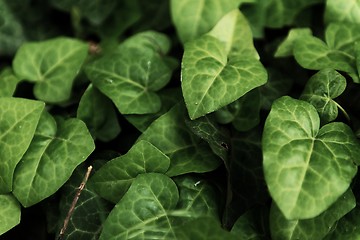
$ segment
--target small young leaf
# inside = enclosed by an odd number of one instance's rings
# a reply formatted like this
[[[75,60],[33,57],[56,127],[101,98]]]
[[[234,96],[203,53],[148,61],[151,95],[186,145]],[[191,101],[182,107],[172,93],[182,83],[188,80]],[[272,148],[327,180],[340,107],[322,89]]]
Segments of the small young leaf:
[[[169,158],[151,144],[145,141],[139,141],[125,154],[108,162],[96,172],[89,182],[94,188],[97,193],[104,198],[112,202],[117,203],[123,196],[129,188],[134,179],[140,174],[145,173],[157,172],[158,173],[164,173],[168,170],[170,163]]]
[[[272,205],[270,213],[270,226],[272,239],[296,240],[297,239],[311,240],[316,239],[322,239],[329,233],[336,222],[346,214],[352,210],[356,206],[355,198],[351,190],[349,190],[342,196],[332,205],[324,212],[320,215],[316,217],[310,219],[302,220],[287,220],[275,204]]]
[[[215,154],[213,154],[207,143],[202,140],[190,132],[185,123],[186,116],[183,105],[177,104],[165,114],[155,120],[139,138],[138,140],[144,140],[151,143],[170,158],[170,166],[167,175],[172,176],[180,175],[185,173],[194,172],[206,172],[214,170],[220,165],[220,161]]]
[[[173,22],[177,31],[178,36],[183,43],[194,39],[209,31],[216,23],[222,17],[227,13],[232,10],[237,8],[239,4],[240,0],[226,0],[221,2],[221,3],[216,0],[171,0],[171,14]]]
[[[124,196],[110,213],[103,226],[103,230],[99,240],[132,239],[174,239],[175,235],[173,227],[173,222],[169,217],[169,212],[175,208],[179,199],[179,194],[175,183],[168,177],[162,174],[156,173],[140,174],[133,182],[131,186]]]
[[[100,139],[102,141],[109,141],[115,138],[119,133],[121,129],[117,119],[116,113],[111,101],[102,94],[91,84],[90,84],[80,100],[79,105],[77,112],[77,117],[85,122],[90,132],[92,133],[93,137]]]
[[[1,235],[20,223],[21,208],[19,203],[13,195],[9,194],[0,194],[0,235]]]
[[[1,85],[0,92],[0,97],[12,97],[15,91],[17,84],[19,81],[19,79],[15,76],[10,68],[5,68],[4,70],[0,72],[0,87]]]
[[[293,54],[293,50],[296,40],[300,39],[305,36],[312,36],[312,32],[311,29],[307,28],[300,28],[296,29],[291,29],[288,34],[288,36],[284,40],[278,47],[274,55],[276,56],[274,57],[285,57],[292,56]]]
[[[265,123],[262,141],[265,179],[272,197],[275,202],[287,219],[305,219],[318,216],[337,200],[348,188],[357,170],[354,161],[360,162],[360,144],[349,127],[342,123],[331,123],[324,126],[319,130],[320,120],[315,108],[307,102],[287,97],[283,97],[275,101]]]
[[[307,83],[301,96],[300,95],[300,99],[304,100],[310,103],[315,107],[319,114],[322,123],[327,123],[335,120],[338,114],[338,105],[333,99],[341,95],[346,87],[346,79],[339,73],[332,69],[325,69],[320,71],[311,77]]]
[[[73,83],[73,82],[81,67],[83,62],[87,56],[88,48],[87,44],[78,40],[62,37],[57,38],[40,42],[27,43],[21,46],[17,52],[13,62],[14,71],[17,77],[21,80],[27,80],[33,82],[35,82],[34,93],[37,98],[46,102],[57,103],[69,100]]]
[[[70,119],[56,123],[52,116],[48,112],[44,111],[36,130],[35,135],[28,149],[16,169],[14,176],[14,186],[13,193],[25,208],[33,205],[53,194],[67,181],[76,167],[86,159],[95,148],[93,140],[84,123],[78,119]]]
[[[0,98],[0,160],[1,164],[0,171],[0,193],[7,193],[12,190],[13,182],[13,176],[16,166],[28,148],[33,137],[39,120],[44,107],[44,102],[18,98]]]
[[[241,13],[237,10],[229,13],[220,20],[211,32],[185,44],[185,50],[182,62],[182,89],[186,105],[191,119],[195,119],[214,111],[236,100],[251,90],[265,83],[267,79],[267,72],[259,61],[256,53],[251,45],[249,45],[249,34],[251,37],[251,31],[246,21]],[[230,32],[223,36],[216,32],[228,27],[230,21],[233,26]],[[248,47],[238,47],[244,45]]]

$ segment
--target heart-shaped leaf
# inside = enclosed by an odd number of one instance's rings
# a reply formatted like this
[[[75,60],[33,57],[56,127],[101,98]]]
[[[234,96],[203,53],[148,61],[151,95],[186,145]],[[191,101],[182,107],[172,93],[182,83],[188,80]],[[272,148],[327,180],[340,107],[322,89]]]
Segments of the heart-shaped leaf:
[[[311,29],[307,28],[294,28],[296,29],[291,29],[288,34],[288,35],[278,47],[274,55],[276,57],[285,57],[292,56],[293,54],[294,43],[299,39],[305,36],[312,36],[312,32]]]
[[[134,179],[140,174],[145,173],[157,172],[158,173],[164,173],[168,170],[170,163],[170,159],[158,149],[148,142],[144,141],[139,141],[125,154],[108,162],[96,172],[89,183],[93,186],[97,193],[106,199],[116,203],[120,200],[129,188]]]
[[[69,119],[65,121],[56,122],[50,114],[44,111],[37,128],[33,139],[28,149],[16,169],[14,176],[14,186],[13,193],[25,208],[35,204],[56,192],[69,178],[76,167],[86,159],[95,148],[93,140],[84,123],[78,119]]]
[[[13,195],[9,194],[0,194],[0,235],[1,235],[20,223],[21,208],[19,203]]]
[[[70,96],[73,82],[87,56],[88,48],[87,44],[78,40],[68,38],[61,37],[40,42],[26,43],[19,48],[13,61],[14,72],[19,79],[35,82],[34,93],[37,98],[49,103],[58,103],[68,100]]]
[[[272,205],[270,213],[270,226],[272,239],[296,240],[297,239],[311,240],[316,239],[323,239],[332,229],[338,220],[340,219],[354,208],[356,204],[355,198],[351,190],[349,190],[341,197],[323,213],[318,216],[311,219],[303,220],[287,220],[275,204]]]
[[[341,95],[346,87],[346,79],[339,73],[332,69],[325,69],[320,71],[311,77],[308,81],[300,98],[310,103],[315,107],[319,114],[322,123],[327,123],[334,120],[338,114],[338,105],[333,99]]]
[[[360,154],[360,145],[349,126],[337,122],[328,124],[319,129],[320,120],[316,110],[312,105],[304,101],[293,99],[289,97],[283,97],[275,101],[265,123],[262,142],[263,152],[263,164],[265,177],[271,196],[287,219],[305,219],[314,217],[319,215],[337,200],[348,188],[357,170],[354,160],[359,164]]]
[[[13,176],[16,166],[29,146],[35,132],[39,120],[45,104],[42,102],[32,100],[17,98],[0,98],[0,160],[1,164],[0,171],[0,193],[7,193],[12,190],[13,182]]]
[[[211,32],[185,44],[185,49],[182,64],[182,89],[186,105],[191,119],[195,119],[214,111],[236,100],[251,90],[265,83],[267,79],[267,75],[266,71],[260,62],[251,42],[251,31],[243,15],[237,10],[229,13],[221,19]],[[230,22],[232,28],[224,33],[223,28],[227,28]]]

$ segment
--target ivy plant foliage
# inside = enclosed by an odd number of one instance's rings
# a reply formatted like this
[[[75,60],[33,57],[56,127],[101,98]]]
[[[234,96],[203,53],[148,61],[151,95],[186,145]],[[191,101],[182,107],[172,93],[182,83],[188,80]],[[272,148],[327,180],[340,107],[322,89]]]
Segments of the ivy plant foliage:
[[[229,104],[253,89],[264,84],[267,79],[267,74],[265,69],[260,62],[258,55],[252,43],[252,36],[251,31],[245,18],[238,10],[234,10],[223,16],[210,32],[192,41],[186,42],[182,63],[181,75],[183,96],[191,119],[195,119],[205,115]]]
[[[95,147],[93,140],[86,126],[81,120],[77,119],[59,120],[57,123],[50,114],[44,111],[41,117],[33,138],[28,149],[17,166],[14,176],[14,184],[13,193],[25,208],[37,203],[56,192],[70,177],[75,168],[82,162],[86,160]]]
[[[326,2],[325,17],[325,22],[341,22],[360,23],[360,15],[359,17],[360,9],[360,4],[357,0],[352,0],[344,2],[336,0],[327,0]]]
[[[31,42],[23,44],[18,50],[13,61],[13,68],[16,75],[20,80],[26,80],[35,83],[34,90],[34,94],[37,99],[50,103],[62,103],[70,98],[73,83],[76,76],[80,70],[84,61],[87,56],[88,48],[87,44],[76,39],[61,37],[39,42]]]
[[[0,194],[0,235],[1,235],[9,230],[18,224],[19,224],[21,215],[21,208],[19,203],[16,199],[12,194]]]
[[[11,68],[6,68],[0,72],[0,86],[1,84],[2,88],[0,88],[0,97],[12,97],[15,91],[16,87],[19,82],[19,80],[13,73]]]
[[[285,96],[275,101],[265,123],[262,141],[263,163],[265,179],[271,195],[276,204],[287,219],[304,219],[316,217],[332,205],[349,187],[351,182],[357,171],[360,157],[360,144],[349,127],[343,123],[336,122],[330,123],[320,128],[320,119],[316,110],[311,104]]]
[[[103,93],[112,100],[118,109],[123,114],[140,114],[155,113],[161,109],[161,101],[156,92],[165,86],[171,78],[173,67],[169,59],[163,56],[169,51],[170,45],[169,39],[165,35],[155,32],[149,32],[139,33],[121,44],[114,53],[104,56],[100,59],[88,65],[86,69],[86,73],[94,85]]]
[[[13,179],[15,168],[22,158],[29,146],[31,142],[44,107],[44,103],[39,101],[18,98],[4,97],[0,99],[0,150],[1,148],[0,155],[1,164],[0,173],[0,193],[9,193],[13,188]]]

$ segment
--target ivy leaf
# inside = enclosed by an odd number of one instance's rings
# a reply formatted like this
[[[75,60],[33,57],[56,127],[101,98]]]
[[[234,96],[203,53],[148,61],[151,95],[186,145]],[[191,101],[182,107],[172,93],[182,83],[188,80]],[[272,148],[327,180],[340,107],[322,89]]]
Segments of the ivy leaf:
[[[356,0],[341,1],[335,0],[327,0],[326,2],[325,17],[325,22],[329,23],[330,22],[346,22],[359,24],[360,22],[360,2]]]
[[[117,119],[116,112],[113,106],[111,101],[107,98],[98,90],[90,84],[80,100],[79,105],[77,112],[77,117],[85,122],[90,132],[92,133],[93,137],[100,139],[102,141],[109,141],[113,139],[118,135],[121,130]]]
[[[360,218],[359,220],[360,209],[358,205],[354,208],[354,209],[337,222],[336,226],[333,232],[328,235],[325,239],[327,240],[336,239],[344,239],[355,240],[359,239],[360,235],[360,228],[359,230]]]
[[[274,55],[276,57],[286,57],[291,56],[293,55],[293,51],[296,40],[297,40],[305,36],[312,36],[312,32],[310,28],[294,28],[296,29],[291,29],[288,34],[288,35],[278,47]]]
[[[168,177],[162,174],[156,173],[140,174],[133,182],[131,186],[124,196],[110,213],[103,226],[103,230],[99,240],[126,239],[134,238],[139,239],[174,239],[175,235],[173,227],[173,223],[169,218],[169,212],[175,208],[179,199],[179,194],[175,183]]]
[[[158,52],[157,46],[162,46],[163,42],[170,42],[164,35],[154,32],[149,32],[128,40],[121,45],[115,53],[105,56],[87,66],[86,71],[87,75],[95,86],[103,93],[112,100],[118,109],[123,114],[139,114],[154,113],[160,110],[161,106],[161,101],[156,92],[165,86],[170,79],[173,70],[162,56],[163,52]]]
[[[170,5],[172,19],[178,34],[180,40],[184,43],[188,41],[193,40],[210,30],[223,16],[232,10],[238,8],[240,0],[226,0],[221,2],[221,3],[216,0],[171,0]]]
[[[82,191],[69,222],[63,238],[69,240],[96,240],[99,238],[103,223],[104,223],[113,205],[108,202],[95,193],[93,189],[87,184]],[[61,217],[57,217],[60,226],[62,226],[67,213],[70,208],[79,186],[86,172],[84,165],[75,170],[72,176],[66,184],[61,188],[62,196],[60,202],[60,209]]]
[[[97,193],[104,198],[112,202],[117,203],[123,196],[129,188],[133,181],[139,174],[153,172],[164,173],[168,170],[170,163],[170,159],[158,149],[148,142],[144,141],[138,141],[127,153],[108,162],[96,172],[89,182],[94,188]]]
[[[1,235],[20,223],[21,208],[19,203],[13,195],[9,194],[0,194],[0,235]]]
[[[15,91],[17,85],[19,81],[19,79],[15,76],[10,68],[5,68],[4,70],[0,72],[0,87],[1,85],[0,92],[0,97],[12,97]]]
[[[28,148],[33,137],[39,120],[44,107],[44,102],[18,98],[0,98],[0,159],[1,163],[0,174],[0,193],[7,193],[12,190],[13,182],[13,176],[15,168]]]
[[[301,96],[300,95],[300,99],[304,100],[310,103],[315,107],[319,114],[322,123],[327,123],[335,120],[338,114],[338,106],[342,109],[333,99],[341,95],[346,87],[346,79],[339,73],[332,69],[325,69],[320,71],[311,77],[307,83]]]
[[[251,90],[265,83],[267,79],[267,72],[259,61],[251,42],[249,43],[249,38],[251,38],[251,31],[243,15],[237,10],[229,13],[220,20],[211,32],[185,44],[185,50],[182,62],[182,89],[186,105],[191,119],[195,119],[205,115],[227,105],[236,100]],[[223,28],[228,28],[230,22],[232,27],[226,34],[223,34]],[[246,48],[238,46],[248,46]]]
[[[305,240],[322,239],[330,232],[338,220],[340,219],[354,208],[356,204],[355,198],[351,190],[349,190],[342,196],[332,205],[324,212],[318,216],[310,219],[302,220],[287,220],[275,204],[272,205],[270,213],[270,226],[272,239],[284,239],[288,240],[303,239]]]
[[[87,56],[88,48],[87,44],[78,40],[68,38],[60,37],[40,42],[26,43],[19,48],[13,61],[14,72],[19,79],[35,82],[34,93],[37,98],[46,102],[53,103],[57,103],[69,100],[74,79],[79,71],[83,62]]]
[[[262,142],[263,148],[263,162],[265,177],[271,196],[287,219],[305,219],[318,216],[337,200],[348,188],[357,170],[354,160],[359,164],[360,154],[360,145],[350,128],[345,124],[336,122],[328,124],[319,129],[320,120],[315,108],[309,103],[287,97],[283,97],[275,101],[265,123]]]
[[[177,104],[166,113],[154,121],[140,137],[138,140],[144,140],[151,143],[170,158],[170,166],[167,175],[174,176],[192,172],[207,172],[215,169],[220,165],[220,160],[212,152],[208,146],[208,144],[190,132],[185,123],[186,116],[185,115],[185,110],[183,106],[179,104]]]
[[[14,176],[14,186],[13,193],[25,208],[37,203],[55,193],[69,178],[76,167],[88,157],[95,147],[93,140],[85,125],[81,120],[75,119],[69,119],[65,121],[56,122],[50,114],[44,111],[36,130],[35,135],[28,149],[16,169]]]

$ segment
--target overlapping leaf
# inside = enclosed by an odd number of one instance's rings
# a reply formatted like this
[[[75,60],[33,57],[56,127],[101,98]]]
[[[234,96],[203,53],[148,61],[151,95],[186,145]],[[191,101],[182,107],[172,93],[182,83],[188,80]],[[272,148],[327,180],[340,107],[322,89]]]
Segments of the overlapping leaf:
[[[160,110],[161,106],[161,102],[159,96],[155,93],[165,86],[170,79],[172,73],[173,67],[168,63],[168,59],[162,56],[168,52],[169,41],[166,36],[155,32],[145,32],[139,34],[124,42],[115,53],[107,55],[87,66],[86,73],[90,79],[97,88],[114,102],[119,111],[123,114],[139,114],[154,113]]]
[[[275,202],[287,219],[305,219],[314,217],[319,215],[335,202],[348,188],[357,171],[357,167],[354,162],[359,163],[360,155],[360,144],[349,127],[342,123],[330,123],[319,129],[320,120],[315,108],[309,103],[287,97],[283,97],[275,101],[266,121],[263,134],[262,144],[265,179],[271,195]]]
[[[111,101],[102,94],[94,87],[90,84],[86,91],[84,93],[79,103],[79,106],[77,112],[77,117],[85,122],[90,131],[94,137],[99,139],[103,141],[109,141],[115,138],[119,133],[121,129],[117,119],[116,113]]]
[[[293,54],[294,45],[297,40],[305,36],[312,36],[312,32],[311,29],[307,28],[294,28],[289,31],[288,35],[278,47],[275,53],[275,57],[283,57],[292,56]]]
[[[360,22],[360,2],[357,0],[349,0],[345,1],[337,0],[327,0],[326,2],[325,17],[325,21],[328,22],[347,22],[359,24]]]
[[[355,208],[349,213],[344,217],[338,221],[334,230],[325,238],[323,238],[327,240],[338,239],[342,239],[355,240],[359,239],[360,235],[360,231],[359,227],[360,221],[359,217],[360,211],[358,204],[356,208]]]
[[[19,48],[13,61],[13,66],[16,76],[21,80],[27,80],[33,82],[35,82],[34,93],[37,98],[46,102],[57,103],[69,100],[73,83],[73,82],[82,65],[87,55],[88,47],[86,43],[70,38],[59,37],[57,38],[40,42],[26,43]]]
[[[236,100],[251,90],[265,83],[267,79],[267,74],[261,63],[259,62],[257,53],[253,46],[251,31],[244,16],[236,9],[224,16],[210,32],[196,39],[185,44],[185,50],[182,62],[182,89],[186,105],[191,119],[195,119],[214,111]]]
[[[1,85],[0,92],[0,97],[11,97],[15,91],[17,85],[19,81],[19,79],[15,76],[10,68],[7,68],[0,72],[0,87]]]
[[[291,240],[302,239],[307,240],[322,239],[336,226],[336,222],[353,209],[356,205],[355,198],[351,190],[349,190],[342,196],[322,214],[316,217],[310,219],[302,220],[288,220],[283,216],[281,212],[275,204],[272,205],[270,213],[270,226],[272,239],[278,239]]]
[[[12,191],[13,181],[13,176],[16,166],[29,146],[34,134],[37,125],[45,104],[39,101],[17,98],[0,98],[0,160],[1,164],[0,171],[0,193],[6,193]]]
[[[207,143],[202,140],[190,132],[185,123],[186,116],[184,106],[178,104],[172,108],[165,114],[155,120],[139,138],[139,140],[144,140],[151,143],[170,158],[170,166],[167,175],[172,176],[180,175],[185,173],[194,172],[205,172],[214,170],[220,165],[220,161],[215,154],[213,154]]]
[[[56,192],[69,178],[76,167],[88,157],[95,147],[93,140],[84,123],[78,119],[70,119],[56,122],[49,113],[44,111],[36,130],[35,135],[28,149],[16,169],[14,176],[14,186],[13,193],[25,208],[35,204]]]
[[[332,69],[325,69],[320,71],[309,79],[300,98],[310,103],[315,107],[319,114],[322,123],[327,123],[331,121],[335,120],[338,114],[338,105],[342,109],[333,99],[337,97],[342,94],[346,87],[346,79],[339,73]]]
[[[21,208],[19,203],[13,195],[9,194],[0,194],[0,235],[1,235],[20,223]]]
[[[169,158],[151,144],[145,141],[139,141],[129,150],[127,154],[123,155],[108,162],[95,173],[90,182],[96,191],[101,196],[115,203],[117,203],[123,196],[129,188],[134,179],[140,174],[145,173],[157,172],[158,173],[164,173],[168,170],[170,163]]]

